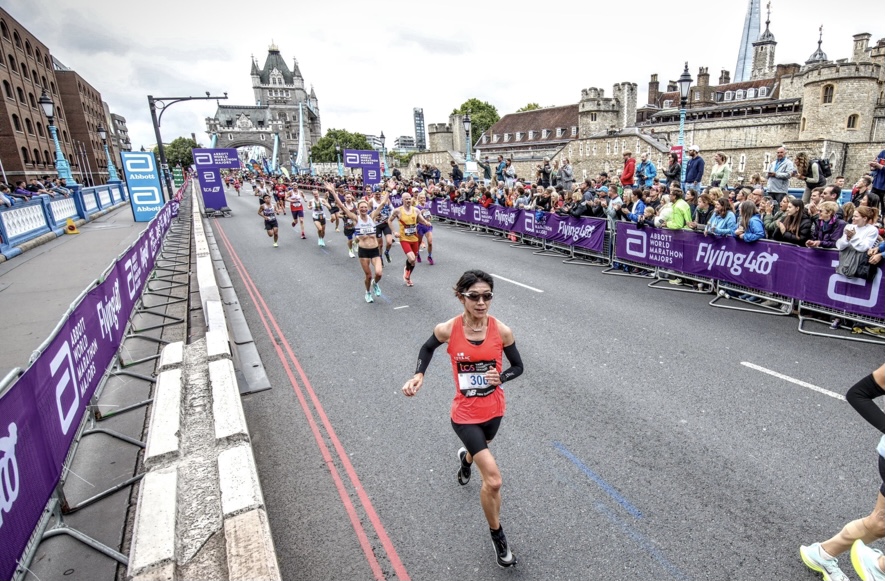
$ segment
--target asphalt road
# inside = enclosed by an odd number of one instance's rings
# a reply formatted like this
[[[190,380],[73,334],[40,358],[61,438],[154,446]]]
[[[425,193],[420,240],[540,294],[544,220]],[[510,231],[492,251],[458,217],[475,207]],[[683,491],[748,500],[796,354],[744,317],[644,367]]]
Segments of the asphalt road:
[[[247,192],[227,198],[235,216],[211,221],[274,389],[243,399],[283,575],[290,580],[389,579],[674,579],[681,580],[820,579],[800,562],[797,546],[828,538],[849,521],[870,513],[879,484],[875,447],[879,436],[844,401],[743,365],[748,362],[840,394],[884,360],[881,347],[800,335],[795,318],[756,315],[708,307],[709,296],[648,289],[646,280],[602,275],[600,269],[575,266],[464,231],[436,225],[435,266],[417,265],[412,289],[402,282],[403,253],[396,247],[382,281],[383,299],[366,305],[358,260],[348,258],[342,233],[329,232],[327,249],[318,248],[313,224],[307,224],[308,240],[300,240],[283,216],[280,248],[273,248],[256,213],[257,200]],[[413,372],[417,353],[435,324],[460,313],[451,288],[463,270],[478,268],[544,292],[497,280],[491,313],[512,327],[526,366],[525,374],[507,386],[508,411],[492,448],[504,478],[502,522],[520,565],[513,570],[498,569],[480,506],[478,473],[465,488],[456,482],[458,441],[447,419],[454,387],[444,346],[436,352],[420,394],[406,399],[399,389]]]

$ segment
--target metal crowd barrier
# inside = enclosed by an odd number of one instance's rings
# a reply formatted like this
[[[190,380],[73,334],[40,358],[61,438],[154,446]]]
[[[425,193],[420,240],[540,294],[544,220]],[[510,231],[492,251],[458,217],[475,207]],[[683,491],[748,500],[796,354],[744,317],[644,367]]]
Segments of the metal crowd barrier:
[[[869,343],[880,345],[885,344],[885,319],[879,319],[850,313],[814,303],[803,301],[798,301],[797,311],[799,320],[798,331],[803,334]],[[836,318],[857,323],[857,325],[839,325],[838,331],[830,329],[830,322],[826,318]],[[826,331],[813,331],[808,328],[813,325],[825,325]],[[809,315],[813,313],[826,316],[823,320]],[[879,329],[881,333],[874,333],[870,329]],[[845,330],[851,330],[850,336],[845,334]]]
[[[103,420],[97,403],[110,377],[117,375],[128,375],[153,383],[154,378],[123,371],[126,364],[123,360],[122,347],[124,342],[144,330],[134,329],[133,318],[137,313],[148,312],[143,302],[144,294],[140,294],[123,324],[122,339],[114,350],[114,354],[104,369],[97,370],[101,375],[93,392],[81,410],[70,446],[65,453],[61,471],[55,483],[54,488],[21,553],[11,578],[18,581],[24,578],[38,545],[45,539],[61,535],[67,535],[122,564],[127,564],[128,558],[120,552],[66,524],[63,517],[97,502],[141,480],[142,474],[138,474],[74,505],[68,503],[64,490],[71,463],[84,437],[96,433],[103,433],[137,446],[144,447],[142,442],[111,430],[96,427],[96,422]],[[93,290],[99,287],[115,269],[124,257],[145,239],[147,231],[154,226],[153,220],[141,235],[113,260],[105,270],[77,296],[50,334],[29,357],[29,368],[51,347],[72,316]],[[28,371],[17,368],[9,372],[0,383],[0,397],[17,388],[16,384]],[[152,272],[154,278],[146,278],[142,292],[146,294],[151,292],[151,285],[155,278],[160,279],[155,273],[169,268],[160,265],[160,261],[169,260],[164,255],[165,249],[161,247],[154,260]],[[104,415],[108,417],[146,405],[149,401]],[[50,527],[51,519],[55,524]],[[189,248],[189,234],[187,240]]]

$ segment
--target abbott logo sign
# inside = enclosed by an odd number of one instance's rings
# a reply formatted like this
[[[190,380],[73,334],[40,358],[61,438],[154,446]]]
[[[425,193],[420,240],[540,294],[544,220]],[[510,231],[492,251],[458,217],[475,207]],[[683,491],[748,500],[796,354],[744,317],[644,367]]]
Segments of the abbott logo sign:
[[[149,222],[157,214],[164,204],[162,189],[156,158],[152,152],[121,152],[125,176],[130,196],[130,202],[135,222]]]
[[[626,233],[625,250],[627,255],[645,259],[648,253],[648,247],[647,236],[645,232],[640,230],[627,230]]]
[[[849,278],[835,272],[829,279],[827,291],[828,297],[833,300],[860,307],[869,308],[875,307],[880,298],[881,293],[882,273],[882,269],[877,269],[877,273],[870,284],[865,279],[853,278]],[[858,287],[870,287],[870,292],[868,297],[852,297],[845,292],[849,287],[843,285],[848,285]],[[839,260],[833,260],[831,265],[835,268],[839,266]]]
[[[126,153],[123,162],[126,174],[135,173],[156,172],[156,163],[153,153]]]
[[[349,167],[354,166],[360,166],[360,156],[358,152],[346,152],[344,158],[344,164]]]
[[[193,157],[194,157],[195,165],[200,166],[206,166],[213,165],[213,158],[211,153],[198,153],[194,152]]]

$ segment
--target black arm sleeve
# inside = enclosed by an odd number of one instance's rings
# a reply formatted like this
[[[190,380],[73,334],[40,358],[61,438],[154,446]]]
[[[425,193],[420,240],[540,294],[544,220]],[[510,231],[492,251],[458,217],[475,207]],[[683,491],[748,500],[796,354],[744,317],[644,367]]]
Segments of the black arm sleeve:
[[[426,371],[432,358],[434,350],[443,344],[433,333],[430,338],[423,344],[419,352],[415,374],[419,373],[424,374]]]
[[[502,384],[518,377],[523,373],[523,362],[514,341],[514,343],[508,346],[504,347],[503,351],[506,356],[509,363],[510,363],[510,367],[501,373],[500,377]]]
[[[849,389],[846,395],[847,402],[869,423],[881,432],[885,433],[885,413],[878,407],[874,401],[875,398],[885,395],[885,391],[879,386],[874,379],[872,373],[866,377],[862,379]]]

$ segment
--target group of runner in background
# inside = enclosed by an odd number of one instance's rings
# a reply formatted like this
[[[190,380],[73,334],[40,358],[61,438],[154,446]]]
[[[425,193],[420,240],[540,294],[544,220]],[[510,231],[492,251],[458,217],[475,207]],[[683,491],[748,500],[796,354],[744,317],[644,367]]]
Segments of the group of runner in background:
[[[308,214],[316,229],[318,247],[326,247],[327,224],[337,232],[343,231],[349,256],[359,260],[365,276],[365,301],[371,304],[381,293],[379,282],[383,273],[382,253],[388,264],[392,261],[390,254],[394,241],[398,240],[406,256],[403,277],[406,286],[413,286],[412,273],[417,263],[422,262],[421,251],[427,249],[427,264],[433,265],[433,225],[427,193],[420,187],[409,188],[393,179],[373,187],[352,179],[328,181],[307,176],[293,179],[256,177],[249,174],[229,174],[224,177],[226,186],[239,192],[243,183],[248,181],[260,202],[258,213],[262,218],[268,237],[273,238],[273,247],[279,247],[279,216],[291,216],[291,224],[302,240],[308,238],[305,228],[305,214]],[[400,204],[395,208],[391,198],[395,193]]]

